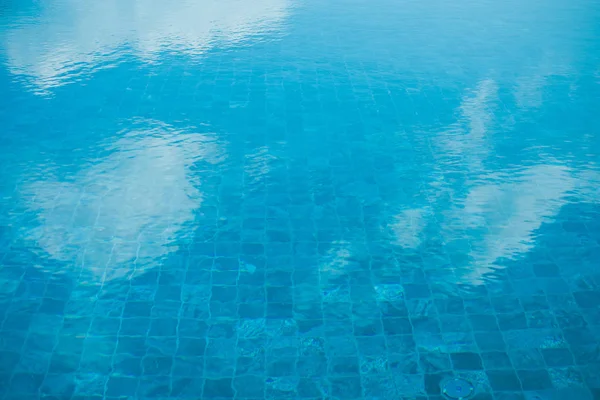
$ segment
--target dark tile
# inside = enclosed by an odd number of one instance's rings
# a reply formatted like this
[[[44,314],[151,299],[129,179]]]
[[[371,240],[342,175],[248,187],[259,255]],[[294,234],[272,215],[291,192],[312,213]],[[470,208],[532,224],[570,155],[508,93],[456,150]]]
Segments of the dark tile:
[[[474,334],[475,340],[481,351],[503,351],[506,349],[506,345],[504,341],[504,337],[502,335],[499,331],[495,331],[491,332],[477,332]]]
[[[367,337],[356,337],[355,341],[358,348],[358,353],[363,356],[380,356],[386,353],[387,349],[385,337],[383,336],[369,336]]]
[[[494,315],[480,314],[475,314],[473,315],[469,315],[468,318],[471,324],[474,331],[477,332],[495,332],[499,331],[498,322]]]
[[[412,326],[413,332],[415,335],[430,334],[439,334],[441,331],[439,322],[436,318],[428,317],[411,317],[410,322]]]
[[[2,350],[4,351],[0,351],[0,373],[11,373],[19,361],[21,356],[19,352],[13,351],[6,351]]]
[[[583,308],[592,308],[600,306],[600,291],[582,291],[578,292],[574,292],[573,295],[578,305]]]
[[[42,385],[44,379],[44,375],[40,374],[24,373],[19,372],[12,375],[12,379],[10,381],[10,386],[9,391],[14,394],[15,398],[23,397],[26,398],[31,398],[38,393],[38,391]]]
[[[169,397],[186,398],[203,398],[203,392],[204,380],[196,378],[188,377],[181,377],[173,379],[170,383],[170,388]],[[152,396],[157,396],[160,394],[151,392]]]
[[[439,373],[430,373],[424,375],[424,386],[425,390],[428,395],[441,395],[441,384],[443,380],[445,380],[448,376],[447,374]]]
[[[353,332],[354,328],[351,320],[325,320],[324,323],[325,336],[346,336],[349,332]]]
[[[181,338],[179,342],[178,351],[178,355],[187,356],[203,356],[205,353],[207,345],[207,340],[203,338]]]
[[[521,311],[522,307],[520,300],[514,296],[501,296],[499,297],[495,297],[491,298],[491,302],[495,312],[498,313],[513,313]]]
[[[151,320],[151,325],[147,335],[151,336],[155,336],[159,337],[164,336],[173,336],[173,337],[177,335],[177,326],[179,322],[176,318],[157,318]]]
[[[600,344],[593,345],[572,345],[571,348],[572,353],[575,359],[576,364],[581,365],[586,365],[591,364],[600,363]]]
[[[387,346],[388,351],[392,354],[417,354],[415,338],[411,335],[398,335],[396,336],[390,336],[385,338]]]
[[[573,365],[574,363],[574,359],[572,354],[569,349],[565,348],[550,348],[546,349],[541,349],[541,352],[546,363],[549,367],[559,367]]]
[[[478,393],[475,393],[471,398],[471,399],[476,400],[495,400],[491,393],[487,393],[482,392]]]
[[[471,331],[471,326],[467,318],[463,315],[439,315],[439,321],[440,327],[442,332],[462,332]]]
[[[530,400],[527,398],[525,393],[518,391],[520,392],[498,392],[494,393],[494,399],[497,400]]]
[[[129,396],[133,396],[136,394],[138,386],[138,379],[131,377],[124,377],[111,376],[108,380],[106,387],[106,396],[113,397]]]
[[[336,336],[327,338],[326,343],[326,351],[329,356],[352,356],[356,355],[357,351],[357,347],[356,342],[352,336]]]
[[[493,313],[493,307],[489,299],[485,296],[478,296],[474,298],[469,298],[464,300],[464,305],[466,313],[475,316],[490,315],[488,314]]]
[[[380,304],[381,313],[384,318],[384,323],[386,318],[401,318],[408,317],[409,313],[405,302],[403,301],[385,302],[385,301]]]
[[[255,319],[264,318],[266,315],[266,307],[265,303],[255,302],[257,303],[243,303],[239,304],[238,309],[238,317],[245,319]]]
[[[296,369],[297,357],[282,357],[274,359],[271,360],[267,360],[267,367],[266,371],[268,375],[273,377],[288,376],[292,376],[296,374]]]
[[[298,396],[303,399],[312,399],[321,398],[325,393],[324,389],[325,385],[321,377],[315,377],[313,378],[300,378],[298,383],[297,390]]]
[[[235,377],[232,382],[232,386],[236,397],[250,397],[263,398],[265,394],[265,377],[258,375],[241,375]]]
[[[408,318],[384,318],[382,322],[383,322],[383,328],[386,335],[401,335],[408,334],[412,333],[412,326]]]
[[[552,388],[552,383],[549,375],[547,370],[543,370],[521,370],[517,371],[517,373],[521,382],[523,390],[529,391],[534,390],[541,390],[548,389]]]
[[[218,286],[216,285],[211,287],[211,301],[216,302],[231,302],[235,301],[238,295],[238,291],[236,286]]]
[[[172,357],[160,356],[147,356],[142,359],[142,370],[144,375],[160,375],[164,376],[170,374],[172,368],[173,362]]]
[[[48,298],[44,298],[38,312],[45,314],[62,315],[67,301]]]
[[[330,378],[331,392],[333,396],[338,397],[344,399],[358,399],[362,398],[362,390],[360,377],[358,375],[351,377],[344,377]]]
[[[266,314],[267,318],[276,319],[287,319],[293,317],[293,303],[267,303]]]
[[[593,388],[600,387],[600,364],[592,364],[585,366],[581,366],[578,370],[583,378],[583,380],[587,386]]]
[[[449,297],[451,298],[439,299],[435,299],[435,304],[437,308],[440,315],[444,314],[455,315],[461,315],[465,312],[463,299],[459,297]]]
[[[527,328],[527,320],[524,313],[520,313],[502,314],[497,314],[498,325],[501,331],[518,330]]]
[[[509,351],[509,356],[513,365],[517,369],[537,369],[545,367],[545,362],[541,353],[538,349],[516,349]]]
[[[233,385],[233,380],[230,378],[223,378],[221,379],[204,379],[203,394],[203,398],[233,398],[234,394]]]
[[[291,303],[293,298],[292,296],[292,292],[289,287],[283,286],[269,286],[266,288],[267,296],[267,301],[273,303]]]
[[[558,327],[553,314],[550,310],[540,310],[526,313],[525,316],[527,320],[527,327],[534,329],[541,329],[545,328],[549,329]]]
[[[455,370],[479,370],[483,369],[482,359],[478,353],[466,352],[461,352],[459,353],[451,353],[450,357]]]
[[[556,264],[547,262],[549,263],[535,263],[533,266],[533,271],[536,276],[546,278],[551,277],[555,277],[559,276],[560,272],[559,268]]]
[[[591,330],[587,327],[583,327],[579,328],[575,328],[563,329],[562,332],[566,341],[572,346],[577,346],[597,344],[598,340],[597,335]]]
[[[138,317],[150,317],[152,306],[153,308],[153,303],[149,302],[139,301],[128,301],[125,306],[125,308],[123,313],[123,317],[127,318]]]
[[[555,309],[554,312],[555,317],[559,326],[564,329],[568,329],[579,328],[587,326],[588,324],[585,319],[581,313],[571,310]]]
[[[329,363],[328,374],[331,376],[357,376],[359,373],[359,363],[358,358],[354,357],[333,357]]]
[[[357,336],[368,336],[381,335],[383,332],[383,325],[380,319],[379,318],[375,319],[370,319],[354,320],[354,334]]]
[[[181,357],[174,357],[173,362],[172,375],[178,377],[188,377],[197,378],[203,375],[204,368],[204,364],[205,360],[201,357],[189,357],[183,356]]]
[[[546,296],[542,295],[530,295],[526,296],[521,296],[520,301],[523,307],[526,312],[530,312],[542,310],[546,310],[550,308],[547,300]]]
[[[222,356],[209,356],[204,358],[204,367],[203,369],[205,378],[219,378],[230,377],[234,375],[236,364],[234,358],[225,354]]]
[[[328,362],[327,358],[323,355],[309,355],[307,356],[300,356],[297,361],[296,368],[297,374],[301,377],[314,377],[325,376],[327,372],[327,366]]]
[[[503,369],[508,369],[512,368],[512,364],[508,355],[506,352],[498,351],[491,352],[487,352],[481,353],[481,357],[484,365],[486,369],[494,370]]]
[[[491,386],[494,391],[516,391],[521,390],[521,385],[516,373],[512,370],[487,370],[486,373],[489,380]]]
[[[406,299],[431,298],[431,292],[429,286],[425,284],[404,284],[404,291]]]

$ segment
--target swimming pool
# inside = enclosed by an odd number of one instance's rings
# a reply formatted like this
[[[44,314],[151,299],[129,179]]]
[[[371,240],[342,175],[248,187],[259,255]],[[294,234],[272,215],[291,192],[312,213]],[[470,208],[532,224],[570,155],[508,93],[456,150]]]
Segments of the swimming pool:
[[[600,103],[600,3],[589,0],[535,2],[342,0],[185,0],[178,2],[139,0],[75,1],[0,0],[0,399],[385,399],[436,400],[464,396],[476,400],[600,399]]]

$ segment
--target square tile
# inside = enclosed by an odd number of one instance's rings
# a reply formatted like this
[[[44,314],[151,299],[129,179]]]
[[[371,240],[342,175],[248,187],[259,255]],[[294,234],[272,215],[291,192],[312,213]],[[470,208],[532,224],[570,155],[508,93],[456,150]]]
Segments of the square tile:
[[[515,371],[511,370],[487,370],[486,373],[490,383],[491,387],[494,391],[517,391],[521,390],[521,384],[517,375]]]
[[[454,369],[459,370],[483,370],[483,365],[482,360],[480,354],[476,353],[468,352],[461,352],[459,353],[451,353],[450,356]]]

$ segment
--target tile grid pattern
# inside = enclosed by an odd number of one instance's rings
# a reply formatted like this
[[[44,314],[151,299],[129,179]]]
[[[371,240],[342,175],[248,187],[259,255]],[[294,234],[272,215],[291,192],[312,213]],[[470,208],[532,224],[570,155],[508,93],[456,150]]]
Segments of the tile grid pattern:
[[[124,284],[123,291],[104,291],[102,286],[73,288],[70,298],[64,292],[65,282],[26,279],[27,269],[1,323],[4,368],[10,367],[13,372],[6,378],[8,393],[31,397],[34,389],[51,395],[56,390],[74,391],[75,395],[103,394],[106,398],[129,396],[232,398],[298,397],[305,398],[389,398],[404,394],[433,398],[440,395],[439,382],[451,376],[463,377],[477,384],[479,398],[499,398],[569,388],[585,396],[585,385],[596,386],[598,310],[597,288],[599,275],[580,276],[571,282],[560,277],[558,268],[546,265],[542,268],[525,266],[509,271],[504,283],[515,288],[541,281],[547,290],[524,295],[511,294],[491,296],[482,292],[449,297],[434,293],[425,269],[380,268],[371,260],[362,260],[345,274],[292,265],[296,257],[248,257],[256,264],[240,263],[237,258],[212,255],[219,243],[191,244],[189,256],[182,256],[182,266],[168,265]],[[82,299],[96,299],[83,306],[91,308],[88,316],[82,313]],[[289,247],[290,242],[276,241],[275,246]],[[34,362],[37,374],[30,373]],[[85,385],[73,385],[85,379]],[[42,353],[27,354],[35,349]]]
[[[441,208],[463,196],[449,189],[463,174],[468,155],[442,154],[444,180],[434,195],[421,189],[430,185],[429,167],[438,167],[436,137],[413,132],[425,121],[434,127],[453,126],[457,117],[453,107],[475,90],[424,85],[423,76],[404,65],[336,59],[348,51],[343,41],[324,27],[321,40],[306,46],[257,45],[228,54],[208,54],[201,67],[172,64],[147,77],[127,65],[96,75],[89,89],[57,90],[57,98],[82,99],[102,90],[102,77],[113,83],[103,91],[110,99],[89,98],[89,125],[97,128],[103,121],[160,115],[167,121],[182,121],[201,114],[218,128],[218,144],[231,143],[226,161],[193,164],[207,190],[193,225],[193,237],[177,238],[178,246],[149,269],[141,255],[152,242],[108,243],[103,262],[87,266],[83,255],[66,274],[64,264],[32,253],[19,242],[16,230],[34,223],[17,205],[21,187],[2,187],[0,215],[20,214],[12,228],[2,225],[0,255],[0,398],[4,400],[47,399],[291,399],[384,399],[443,400],[440,384],[451,377],[465,378],[475,384],[474,400],[600,399],[600,276],[594,263],[600,261],[600,212],[585,205],[565,206],[554,220],[539,228],[537,247],[517,260],[502,260],[477,284],[463,283],[471,271],[463,267],[478,234],[459,230],[451,242],[440,237],[444,227],[436,213],[420,246],[413,250],[394,244],[394,235],[387,231],[396,204],[424,203]],[[68,198],[61,191],[50,207],[76,221],[77,209],[86,197]],[[122,245],[134,245],[136,258],[127,261],[128,275],[113,280]],[[314,50],[320,44],[332,55],[317,63],[304,61],[302,49]],[[73,104],[56,114],[86,115],[85,104]],[[501,100],[496,120],[513,111],[514,105]],[[92,128],[65,130],[73,136]],[[115,182],[112,190],[125,189],[126,182]],[[102,225],[94,222],[84,227],[93,232]],[[160,235],[177,230],[171,222]],[[89,271],[101,277],[102,284],[90,278]],[[177,213],[177,203],[172,202],[168,214]],[[500,204],[494,216],[508,212]],[[85,251],[97,249],[91,241]],[[48,273],[56,263],[58,272]]]

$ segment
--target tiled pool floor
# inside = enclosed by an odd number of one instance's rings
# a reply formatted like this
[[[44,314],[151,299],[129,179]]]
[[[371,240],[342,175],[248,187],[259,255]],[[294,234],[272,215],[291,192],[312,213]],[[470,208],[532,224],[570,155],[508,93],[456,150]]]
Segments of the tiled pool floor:
[[[459,377],[473,384],[472,400],[600,400],[600,135],[597,111],[600,107],[600,3],[587,0],[536,2],[354,0],[156,1],[0,1],[0,400],[230,399],[443,400],[443,383]]]

